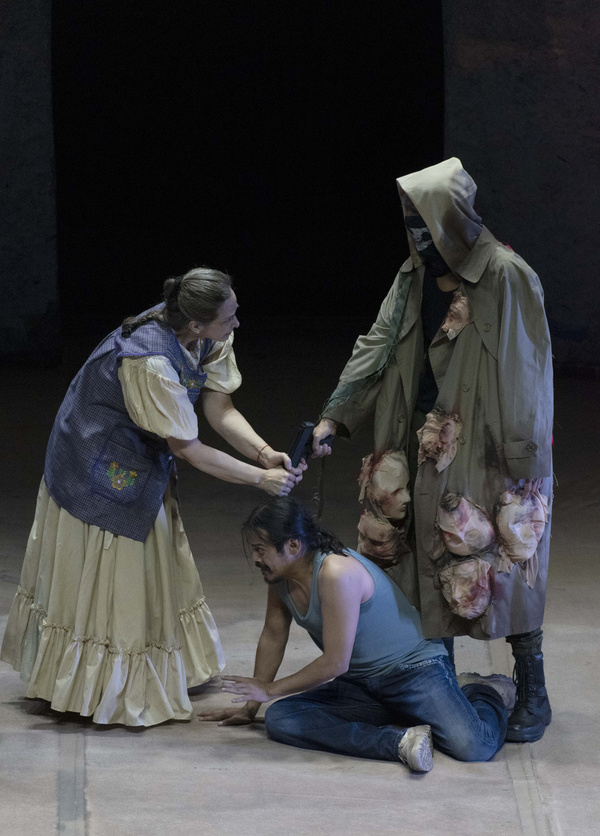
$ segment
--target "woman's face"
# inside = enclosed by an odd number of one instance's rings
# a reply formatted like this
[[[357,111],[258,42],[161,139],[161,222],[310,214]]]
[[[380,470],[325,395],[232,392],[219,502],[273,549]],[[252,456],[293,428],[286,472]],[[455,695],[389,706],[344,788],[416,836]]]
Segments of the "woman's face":
[[[238,307],[237,299],[235,294],[232,290],[229,299],[222,303],[215,318],[209,323],[197,323],[198,327],[198,338],[203,339],[210,339],[217,342],[223,342],[227,340],[231,334],[233,330],[239,326],[239,322],[236,315]]]

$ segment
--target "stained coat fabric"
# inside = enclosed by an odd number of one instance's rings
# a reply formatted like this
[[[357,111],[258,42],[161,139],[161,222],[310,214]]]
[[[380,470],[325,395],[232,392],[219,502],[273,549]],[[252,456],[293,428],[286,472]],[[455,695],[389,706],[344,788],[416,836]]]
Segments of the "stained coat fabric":
[[[413,499],[414,539],[412,552],[405,548],[392,573],[409,599],[420,607],[425,637],[468,634],[476,638],[492,638],[532,630],[542,625],[550,534],[550,515],[534,556],[534,569],[515,563],[508,572],[499,557],[498,539],[480,558],[491,563],[491,600],[484,613],[470,620],[455,613],[443,593],[440,572],[457,557],[444,549],[437,520],[441,499],[448,493],[467,498],[484,510],[493,525],[502,493],[523,485],[519,480],[541,479],[540,491],[551,502],[552,466],[551,446],[553,406],[551,348],[539,278],[520,256],[496,240],[473,209],[476,186],[456,157],[397,180],[403,205],[412,203],[427,224],[436,247],[460,283],[455,296],[460,316],[440,329],[427,350],[439,392],[433,414],[451,418],[460,429],[453,459],[440,471],[434,458],[423,456],[415,474]],[[375,456],[390,450],[408,451],[418,389],[425,356],[420,310],[425,269],[409,238],[411,257],[403,264],[368,334],[360,337],[323,414],[339,423],[338,434],[351,436],[364,421],[373,416]]]

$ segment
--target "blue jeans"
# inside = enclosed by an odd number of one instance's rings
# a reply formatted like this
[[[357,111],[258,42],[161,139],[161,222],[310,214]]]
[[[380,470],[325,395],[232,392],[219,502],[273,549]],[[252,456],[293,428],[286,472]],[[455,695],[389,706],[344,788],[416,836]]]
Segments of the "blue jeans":
[[[278,741],[303,748],[321,750],[360,757],[398,761],[398,743],[409,726],[430,724],[436,748],[457,759],[465,761],[485,761],[490,759],[503,745],[507,727],[507,711],[498,693],[491,686],[473,684],[460,688],[445,657],[436,657],[413,665],[401,666],[385,674],[357,679],[343,676],[316,688],[275,702],[266,710],[265,723],[269,736]]]

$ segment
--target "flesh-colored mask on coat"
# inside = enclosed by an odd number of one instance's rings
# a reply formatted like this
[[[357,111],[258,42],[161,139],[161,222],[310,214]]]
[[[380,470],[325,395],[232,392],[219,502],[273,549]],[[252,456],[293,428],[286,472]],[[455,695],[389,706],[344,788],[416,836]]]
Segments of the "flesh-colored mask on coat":
[[[372,454],[364,458],[358,481],[361,488],[359,498],[360,503],[367,497],[384,517],[397,520],[404,519],[410,498],[410,493],[408,489],[409,475],[408,463],[404,452],[389,450],[380,457],[376,457]]]
[[[478,618],[487,610],[491,600],[490,577],[492,564],[481,558],[474,557],[465,561],[451,561],[440,572],[439,577],[444,597],[448,603],[451,611],[460,617],[471,620]]]
[[[468,499],[453,493],[446,493],[442,499],[438,510],[437,523],[447,550],[454,554],[464,556],[483,551],[491,546],[495,538],[493,526],[485,510]]]

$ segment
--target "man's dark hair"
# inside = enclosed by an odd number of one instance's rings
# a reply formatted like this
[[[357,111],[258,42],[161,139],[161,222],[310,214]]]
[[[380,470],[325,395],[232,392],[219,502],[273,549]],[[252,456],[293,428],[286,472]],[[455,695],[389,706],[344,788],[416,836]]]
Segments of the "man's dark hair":
[[[311,551],[315,550],[331,553],[342,553],[347,550],[338,538],[321,528],[305,507],[293,498],[287,497],[274,497],[256,507],[242,526],[242,533],[245,537],[251,532],[265,533],[268,537],[269,542],[280,552],[287,541],[294,538],[300,540],[307,549]]]

